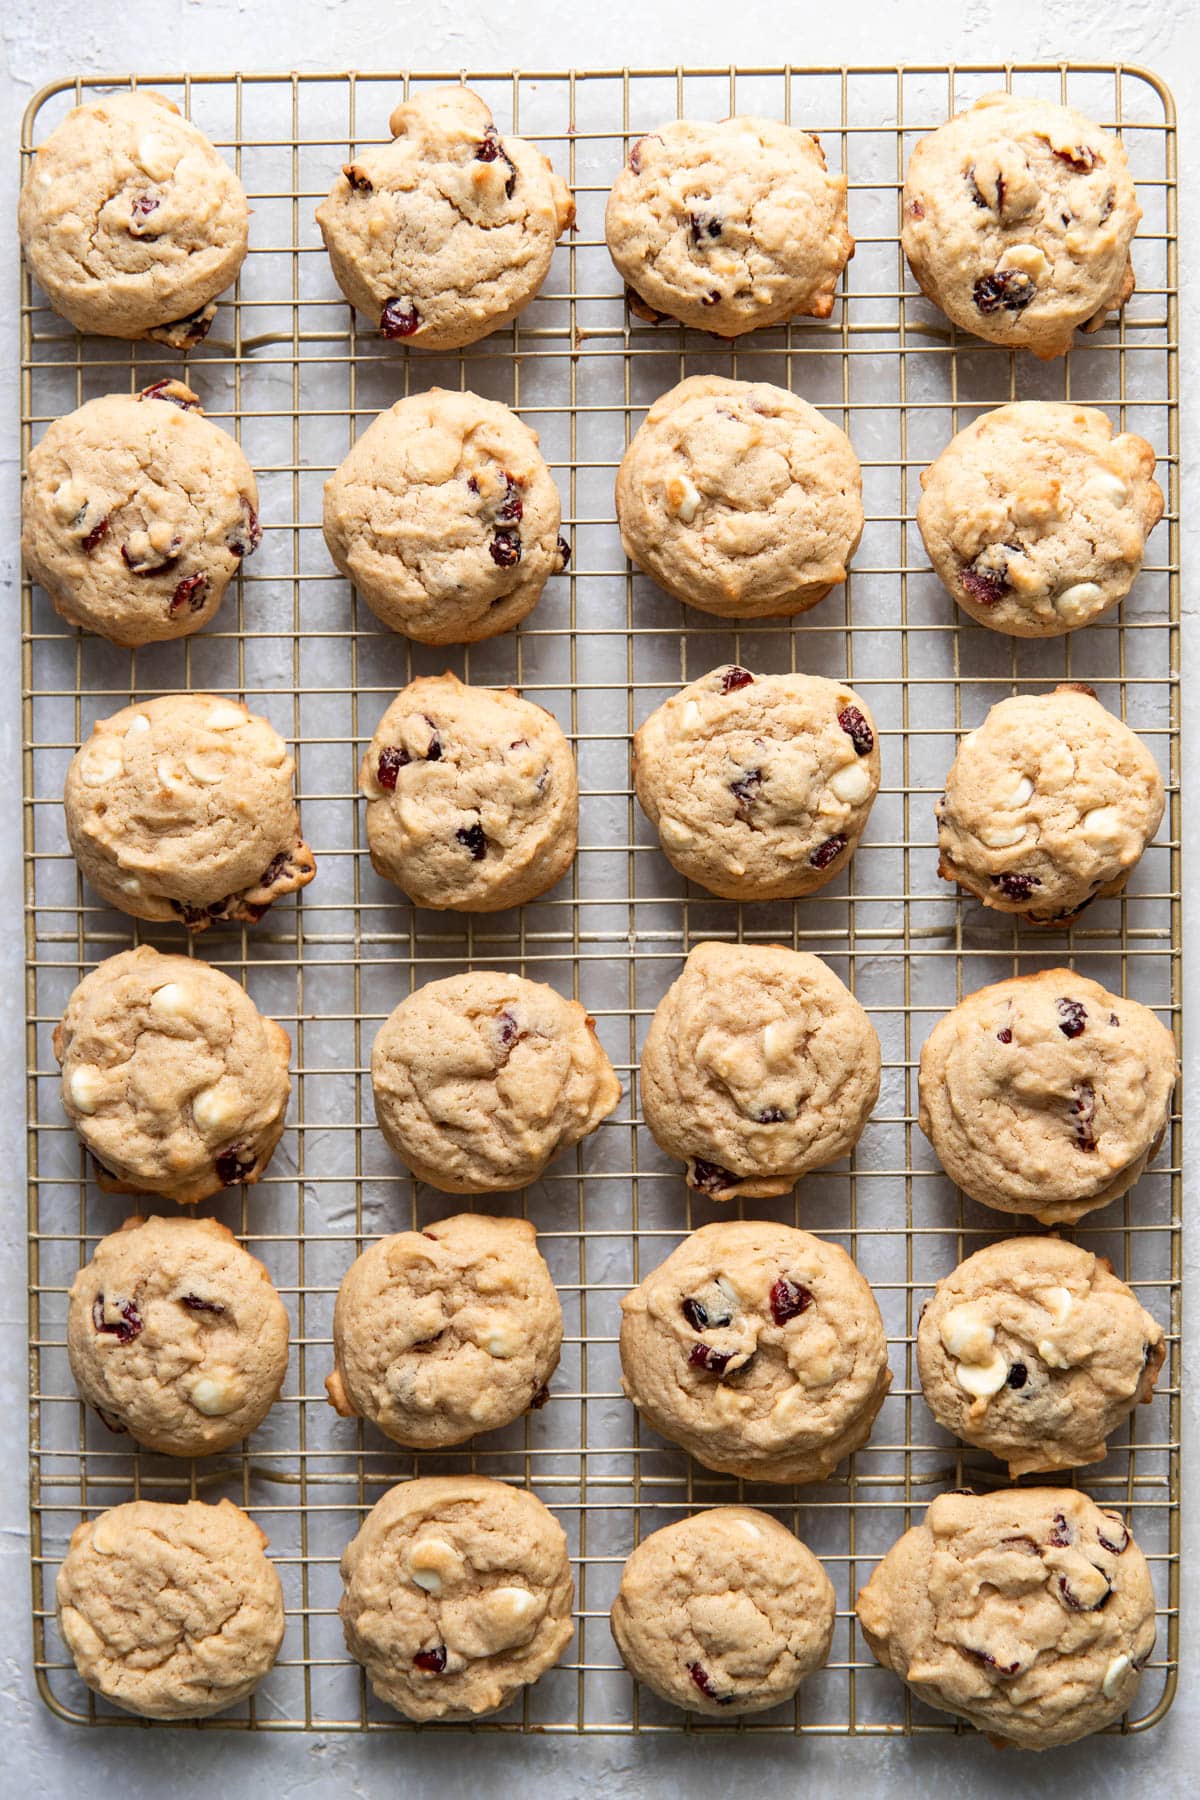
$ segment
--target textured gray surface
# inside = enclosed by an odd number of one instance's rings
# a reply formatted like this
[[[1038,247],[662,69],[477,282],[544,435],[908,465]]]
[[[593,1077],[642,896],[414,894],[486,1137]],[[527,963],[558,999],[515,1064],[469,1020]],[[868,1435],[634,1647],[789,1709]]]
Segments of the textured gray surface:
[[[209,1792],[217,1783],[235,1800],[265,1782],[283,1794],[376,1795],[395,1787],[441,1800],[525,1784],[538,1794],[572,1795],[601,1784],[606,1795],[727,1793],[740,1785],[768,1795],[791,1783],[812,1784],[828,1795],[881,1793],[892,1785],[925,1795],[988,1795],[1027,1789],[1092,1795],[1195,1791],[1187,1760],[1200,1720],[1192,1676],[1198,1632],[1186,1559],[1199,1534],[1185,1529],[1185,1619],[1181,1694],[1158,1730],[1124,1742],[1107,1739],[1040,1758],[994,1753],[980,1740],[739,1742],[429,1738],[383,1739],[83,1732],[57,1723],[41,1706],[30,1678],[24,1430],[25,1399],[24,1202],[18,1164],[22,1132],[21,931],[19,712],[12,656],[7,700],[0,708],[3,855],[0,859],[0,955],[10,1024],[0,1071],[1,1142],[11,1147],[0,1217],[0,1396],[13,1423],[12,1478],[0,1497],[0,1712],[4,1763],[25,1790],[63,1795],[78,1783],[128,1797]],[[21,0],[5,10],[0,193],[8,241],[13,243],[17,124],[27,99],[46,81],[72,72],[273,67],[452,67],[460,64],[728,62],[1118,57],[1152,66],[1172,84],[1180,113],[1182,167],[1192,166],[1200,97],[1200,23],[1187,0],[1021,0],[974,6],[961,23],[917,0],[874,0],[840,9],[779,5],[777,0],[661,0],[652,8],[620,0],[570,16],[561,5],[511,3],[489,10],[449,0],[295,0],[285,43],[263,25],[280,15],[261,0],[211,0],[118,6],[114,0],[60,0],[54,11]],[[0,475],[10,527],[0,544],[0,588],[16,621],[15,276],[9,275],[8,305],[0,315]],[[1184,188],[1181,271],[1184,298],[1185,608],[1195,610],[1189,555],[1199,536],[1187,510],[1198,425],[1187,409],[1190,382],[1200,373],[1200,325],[1188,278],[1200,263]],[[1196,743],[1197,708],[1185,705],[1189,748]],[[1184,1479],[1197,1518],[1192,1455]]]

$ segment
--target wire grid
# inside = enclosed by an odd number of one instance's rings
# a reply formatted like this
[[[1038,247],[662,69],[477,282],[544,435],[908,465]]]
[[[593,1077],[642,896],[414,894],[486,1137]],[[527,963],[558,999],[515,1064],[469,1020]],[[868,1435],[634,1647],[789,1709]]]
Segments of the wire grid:
[[[914,1375],[914,1323],[935,1281],[971,1250],[1004,1234],[1001,1217],[956,1194],[916,1127],[916,1061],[931,1023],[964,993],[1008,974],[1068,961],[1180,1023],[1178,428],[1175,133],[1172,99],[1157,77],[1131,67],[1091,65],[452,73],[485,94],[501,123],[537,137],[576,191],[579,219],[540,296],[509,329],[453,356],[404,351],[356,327],[333,283],[312,214],[348,151],[380,137],[405,75],[142,76],[181,104],[237,165],[253,206],[250,256],[206,343],[189,355],[73,336],[23,276],[22,461],[49,419],[100,393],[182,373],[259,471],[266,539],[208,632],[132,654],[67,629],[27,583],[23,600],[33,1624],[38,1687],[59,1717],[98,1726],[134,1723],[84,1690],[53,1624],[53,1574],[78,1520],[135,1495],[235,1497],[268,1531],[288,1602],[280,1664],[241,1709],[195,1728],[405,1730],[346,1658],[337,1617],[339,1552],[387,1485],[410,1474],[471,1469],[533,1487],[566,1527],[577,1574],[578,1637],[562,1665],[482,1730],[899,1734],[963,1729],[876,1667],[853,1622],[853,1596],[885,1549],[945,1486],[1004,1484],[1000,1465],[955,1443],[931,1421]],[[224,1195],[213,1208],[268,1265],[293,1317],[293,1355],[283,1398],[244,1450],[190,1465],[132,1450],[83,1411],[65,1357],[65,1293],[77,1267],[131,1206],[96,1192],[59,1104],[50,1033],[72,987],[98,960],[140,939],[184,949],[183,931],[142,926],[95,903],[66,851],[59,801],[66,762],[93,721],[137,697],[190,686],[241,695],[294,740],[303,827],[319,858],[317,882],[251,928],[217,926],[197,946],[293,1033],[294,1082],[289,1129],[261,1186]],[[782,942],[822,953],[860,996],[882,1037],[885,1069],[880,1104],[852,1159],[752,1212],[832,1235],[855,1256],[881,1301],[896,1379],[869,1444],[830,1482],[798,1492],[712,1475],[639,1426],[619,1389],[618,1298],[692,1227],[724,1214],[686,1188],[640,1124],[636,1065],[650,1014],[690,948],[705,937]],[[410,1456],[325,1405],[333,1296],[350,1259],[375,1236],[461,1210],[465,1202],[411,1184],[375,1131],[366,1069],[374,1030],[413,985],[465,967],[506,967],[551,982],[586,1003],[627,1090],[618,1113],[526,1194],[481,1202],[533,1218],[565,1306],[564,1356],[545,1409],[454,1453]],[[978,94],[1000,86],[1069,99],[1125,138],[1145,215],[1136,245],[1139,290],[1121,318],[1048,367],[959,335],[916,293],[897,244],[902,176],[914,140]],[[863,464],[868,525],[847,585],[799,620],[731,626],[677,605],[624,563],[613,518],[613,473],[647,405],[686,372],[771,379],[811,398],[850,433]],[[447,654],[384,633],[330,566],[319,528],[323,480],[380,407],[437,381],[509,401],[537,428],[560,489],[574,560],[515,634]],[[867,696],[881,734],[884,786],[848,874],[802,902],[736,906],[688,886],[671,870],[632,801],[628,735],[668,692],[728,658],[765,670],[801,669],[851,681]],[[981,408],[1033,397],[1086,399],[1155,444],[1169,510],[1121,612],[1067,639],[1014,642],[965,621],[929,572],[913,522],[919,471]],[[604,198],[633,138],[668,116],[779,116],[818,131],[832,166],[846,169],[856,250],[831,319],[756,334],[733,345],[628,317],[602,239]],[[579,858],[554,893],[512,915],[418,913],[370,870],[356,795],[356,765],[380,713],[402,683],[449,664],[467,681],[513,684],[555,712],[578,752],[582,796]],[[1034,934],[938,882],[933,805],[957,740],[997,698],[1083,677],[1154,747],[1169,786],[1165,827],[1121,898],[1098,902],[1073,929]],[[692,1509],[742,1497],[772,1508],[821,1555],[837,1589],[838,1620],[831,1660],[789,1705],[726,1727],[688,1718],[636,1688],[619,1664],[606,1619],[624,1559],[639,1537]],[[1106,1254],[1168,1331],[1169,1359],[1155,1399],[1079,1483],[1127,1513],[1153,1568],[1161,1630],[1128,1730],[1157,1723],[1173,1698],[1178,1650],[1179,1101],[1162,1154],[1131,1196],[1080,1224],[1077,1240]],[[30,105],[24,156],[72,104],[121,80],[58,83]]]

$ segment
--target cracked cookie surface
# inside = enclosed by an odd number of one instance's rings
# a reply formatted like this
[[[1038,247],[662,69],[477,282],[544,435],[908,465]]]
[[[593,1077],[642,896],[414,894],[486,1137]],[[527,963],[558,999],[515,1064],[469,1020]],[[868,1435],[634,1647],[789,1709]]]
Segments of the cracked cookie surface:
[[[268,1540],[255,1523],[227,1498],[212,1506],[195,1500],[180,1504],[141,1500],[119,1505],[76,1527],[58,1575],[56,1590],[59,1628],[83,1680],[100,1695],[126,1710],[150,1718],[169,1720],[209,1717],[245,1698],[273,1665],[283,1639],[285,1620],[280,1578],[263,1552]]]
[[[217,1221],[205,1218],[132,1218],[102,1242],[71,1284],[66,1341],[72,1373],[82,1398],[97,1410],[110,1429],[127,1432],[139,1443],[164,1454],[186,1457],[212,1454],[240,1441],[261,1423],[279,1395],[288,1360],[288,1317],[265,1268]]]
[[[181,382],[163,380],[134,396],[115,394],[97,398],[52,423],[30,455],[28,477],[22,493],[22,554],[30,574],[43,586],[61,617],[125,647],[189,635],[211,621],[232,578],[260,541],[257,483],[241,448],[231,436],[204,417],[198,397]]]
[[[1129,250],[1141,213],[1123,145],[1076,110],[1045,99],[999,92],[985,96],[917,143],[907,169],[903,198],[902,245],[918,285],[959,327],[1000,345],[1026,348],[1045,360],[1068,352],[1077,328],[1094,329],[1133,292],[1134,276]]]
[[[564,1532],[551,1512],[531,1493],[483,1476],[426,1477],[393,1486],[372,1510],[340,1559],[344,1590],[340,1610],[348,1651],[364,1666],[376,1696],[412,1719],[469,1720],[504,1706],[558,1661],[573,1634],[573,1585]]]
[[[500,136],[487,104],[463,86],[418,90],[390,114],[391,144],[364,146],[343,169],[316,214],[336,280],[352,306],[372,320],[383,336],[442,351],[472,343],[512,320],[544,284],[557,238],[574,222],[574,205],[569,189],[536,146],[516,136]]]
[[[1166,1126],[1177,1070],[1175,1038],[1148,1006],[1115,994],[1071,969],[1059,968],[996,983],[969,995],[935,1025],[920,1054],[919,1123],[949,1177],[975,1200],[1002,1211],[1033,1214],[1043,1224],[1073,1223],[1131,1189],[1153,1156]]]
[[[54,1035],[54,1050],[62,1070],[62,1102],[68,1117],[97,1164],[97,1179],[106,1191],[159,1194],[191,1206],[230,1185],[258,1181],[282,1135],[289,1092],[290,1038],[275,1022],[261,1014],[240,985],[203,962],[142,947],[106,959],[76,986]]]
[[[1070,1468],[1103,1460],[1107,1438],[1141,1402],[1149,1402],[1166,1351],[1163,1331],[1105,1259],[1056,1238],[1012,1238],[977,1251],[940,1282],[922,1311],[917,1336],[918,1367],[925,1399],[941,1426],[1006,1462],[1013,1480],[1029,1472]]]
[[[533,609],[549,576],[564,569],[570,550],[558,534],[562,514],[557,490],[537,446],[537,435],[506,406],[474,394],[434,389],[399,401],[372,422],[325,485],[323,529],[330,556],[386,627],[426,644],[473,643],[510,629]]]
[[[942,1494],[931,1505],[922,1524],[909,1530],[889,1551],[857,1598],[858,1620],[875,1658],[906,1680],[921,1701],[966,1718],[996,1742],[1037,1750],[1070,1743],[1115,1721],[1130,1707],[1155,1640],[1155,1598],[1146,1561],[1119,1514],[1103,1511],[1079,1491],[1058,1488],[1026,1488],[985,1494]]]
[[[796,1536],[771,1516],[748,1506],[717,1507],[664,1527],[643,1540],[626,1561],[611,1616],[613,1634],[625,1664],[636,1679],[673,1704],[714,1718],[765,1710],[789,1699],[806,1676],[823,1665],[828,1656],[835,1620],[835,1592],[819,1561]]]
[[[575,859],[578,825],[578,786],[574,757],[554,715],[511,691],[467,686],[448,673],[416,680],[403,689],[380,720],[360,769],[360,788],[365,797],[368,844],[374,869],[402,889],[417,906],[488,913],[522,904],[554,887]]]
[[[806,401],[778,387],[708,375],[689,377],[655,401],[624,455],[616,481],[616,508],[625,554],[677,599],[722,617],[739,618],[790,615],[811,608],[843,581],[864,527],[860,465],[847,436]]]
[[[1103,411],[1062,402],[1025,401],[987,412],[960,431],[922,476],[917,518],[925,548],[943,585],[965,612],[987,628],[1016,637],[1052,637],[1073,631],[1106,613],[1128,593],[1141,567],[1147,537],[1163,514],[1163,493],[1153,478],[1155,455],[1148,441],[1132,433],[1117,434]]]
[[[624,1391],[644,1420],[707,1467],[758,1481],[796,1483],[819,1481],[866,1441],[891,1382],[883,1324],[871,1288],[842,1248],[793,1228],[761,1222],[719,1221],[695,1232],[623,1299],[620,1347]]]
[[[305,886],[315,874],[315,859],[301,836],[292,783],[294,761],[284,741],[269,723],[232,699],[197,692],[168,695],[132,705],[97,723],[69,766],[63,793],[68,840],[82,874],[107,903],[139,919],[182,921],[193,934],[205,930],[215,919],[257,921],[277,898]]]
[[[335,1368],[325,1383],[331,1402],[340,1414],[368,1418],[394,1441],[417,1449],[451,1445],[510,1423],[544,1399],[546,1384],[557,1365],[562,1336],[562,1310],[547,1266],[536,1248],[536,1230],[528,1221],[466,1213],[380,1240],[357,1257],[340,1284],[333,1320]]]
[[[613,186],[606,208],[606,239],[614,264],[629,288],[632,309],[653,321],[666,316],[695,328],[729,338],[797,316],[829,317],[839,275],[855,249],[847,224],[846,177],[829,173],[819,139],[801,129],[770,119],[738,115],[718,122],[672,120],[636,140]]]
[[[501,972],[475,971],[424,984],[399,1004],[379,1032],[372,1051],[371,1070],[377,1119],[385,1137],[416,1178],[447,1192],[510,1191],[537,1181],[552,1158],[593,1131],[618,1103],[621,1087],[584,1008],[545,985]]]
[[[249,207],[239,179],[202,132],[161,95],[142,89],[104,96],[74,109],[38,148],[20,195],[18,231],[32,271],[54,308],[79,331],[124,339],[152,338],[175,348],[189,348],[205,337],[216,311],[216,298],[234,281],[247,251]]]
[[[1147,745],[1100,704],[1093,691],[1079,684],[1062,684],[1050,693],[1012,697],[993,705],[982,725],[962,738],[937,807],[940,876],[969,890],[991,908],[1042,923],[1069,921],[1094,899],[1120,893],[1161,821],[1165,802],[1161,773]]]

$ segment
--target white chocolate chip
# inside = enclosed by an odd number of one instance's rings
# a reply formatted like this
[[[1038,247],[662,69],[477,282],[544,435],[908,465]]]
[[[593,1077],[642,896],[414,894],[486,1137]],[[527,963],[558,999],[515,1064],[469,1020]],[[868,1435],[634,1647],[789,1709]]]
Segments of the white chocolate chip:
[[[699,728],[702,722],[702,714],[699,705],[693,700],[686,703],[683,715],[683,729],[687,731],[693,731]]]
[[[82,755],[78,766],[80,778],[84,785],[92,788],[108,786],[122,774],[123,762],[120,747],[108,739],[89,746]]]
[[[871,790],[871,779],[868,769],[859,761],[835,771],[827,784],[833,793],[840,801],[852,806],[859,804],[867,798]]]
[[[490,1598],[490,1610],[503,1622],[516,1626],[523,1625],[538,1608],[538,1599],[526,1589],[512,1586],[494,1588]]]
[[[1120,813],[1116,806],[1105,806],[1092,809],[1084,815],[1081,824],[1081,832],[1086,842],[1098,846],[1113,846],[1120,842],[1124,834]]]
[[[175,147],[151,132],[144,132],[138,139],[136,149],[136,160],[152,181],[165,182],[174,172],[182,151],[182,147]]]
[[[104,1085],[103,1072],[95,1065],[81,1064],[72,1069],[66,1079],[67,1095],[70,1103],[77,1112],[86,1115],[94,1114],[103,1097]]]
[[[1133,1666],[1130,1658],[1124,1654],[1120,1654],[1111,1660],[1106,1670],[1102,1684],[1102,1691],[1105,1697],[1111,1699],[1115,1697],[1128,1670]]]
[[[1042,755],[1040,767],[1040,779],[1044,785],[1054,784],[1060,787],[1067,785],[1074,778],[1076,770],[1074,755],[1064,743],[1053,745]]]
[[[668,479],[666,486],[666,494],[669,507],[686,525],[692,522],[701,503],[702,495],[687,475],[675,475]]]
[[[110,1516],[103,1515],[96,1521],[91,1538],[91,1546],[98,1554],[107,1556],[119,1553],[122,1548],[118,1532]]]
[[[183,794],[189,791],[190,785],[185,771],[178,760],[169,756],[161,756],[156,763],[156,774],[161,785],[172,793]]]
[[[668,815],[661,815],[659,822],[660,837],[666,842],[680,848],[684,847],[694,841],[694,833],[682,822]]]
[[[980,828],[977,834],[980,841],[989,848],[998,849],[1011,847],[1023,841],[1028,836],[1028,827],[1025,823],[1011,826],[989,826]]]
[[[741,1298],[738,1292],[729,1279],[723,1275],[717,1277],[715,1284],[736,1313],[741,1309]]]
[[[1084,582],[1075,584],[1055,595],[1053,603],[1056,611],[1066,619],[1081,617],[1092,610],[1103,598],[1103,591],[1099,585],[1093,582]]]
[[[1048,1338],[1044,1338],[1037,1344],[1037,1351],[1040,1358],[1049,1368],[1062,1370],[1070,1367],[1070,1363],[1058,1345]]]
[[[67,480],[60,483],[53,493],[53,509],[56,517],[62,524],[68,524],[77,518],[88,504],[88,496],[80,484]]]
[[[1124,483],[1108,469],[1098,469],[1087,481],[1083,490],[1084,496],[1093,495],[1108,502],[1116,508],[1124,505],[1128,497],[1128,492]]]
[[[169,982],[153,991],[150,1002],[151,1017],[177,1019],[190,1017],[189,1003],[192,998],[191,990],[182,983]]]
[[[1006,1382],[1009,1366],[1007,1360],[997,1349],[987,1363],[959,1363],[956,1368],[956,1380],[965,1391],[978,1398],[986,1398],[998,1392]]]
[[[234,1410],[237,1404],[237,1395],[229,1383],[207,1377],[200,1377],[192,1386],[189,1397],[192,1405],[206,1417],[221,1417]]]
[[[1044,1291],[1039,1297],[1041,1303],[1050,1313],[1056,1326],[1063,1325],[1074,1306],[1074,1297],[1066,1286],[1055,1286]]]
[[[978,1304],[973,1302],[965,1302],[949,1310],[940,1324],[940,1334],[948,1353],[960,1361],[985,1365],[991,1358],[995,1341],[995,1329],[987,1320]]]
[[[199,1092],[192,1100],[192,1112],[194,1121],[199,1130],[206,1135],[220,1132],[240,1117],[241,1108],[235,1095],[221,1082]]]
[[[498,1332],[493,1334],[487,1341],[486,1347],[488,1354],[497,1359],[505,1359],[515,1355],[520,1347],[519,1342],[512,1335]]]
[[[759,1526],[751,1521],[739,1518],[735,1522],[740,1529],[753,1539],[760,1540],[763,1534]]]
[[[436,1591],[426,1578],[432,1573],[443,1584],[454,1581],[463,1572],[463,1558],[450,1543],[436,1536],[419,1538],[408,1555],[409,1573],[414,1581],[431,1593]]]
[[[412,1579],[417,1586],[426,1592],[436,1596],[440,1594],[443,1586],[441,1577],[434,1568],[419,1568],[412,1570]]]
[[[763,1029],[763,1050],[765,1060],[769,1068],[778,1069],[787,1066],[793,1058],[795,1049],[795,1029],[792,1024],[782,1021],[773,1021]]]
[[[1040,248],[1032,244],[1015,244],[1007,248],[997,266],[997,272],[1012,269],[1025,274],[1036,284],[1043,282],[1050,272],[1050,265]]]
[[[208,712],[202,722],[205,728],[214,731],[224,731],[238,728],[247,722],[247,715],[243,707],[228,701],[218,701]]]
[[[1006,797],[1002,798],[998,803],[1003,810],[1014,810],[1025,806],[1033,795],[1034,787],[1032,780],[1025,776],[1019,776]]]
[[[139,712],[134,715],[127,728],[126,736],[149,729],[151,722],[147,714]]]
[[[200,785],[216,785],[223,779],[227,766],[223,757],[215,752],[193,752],[184,758],[184,767]]]

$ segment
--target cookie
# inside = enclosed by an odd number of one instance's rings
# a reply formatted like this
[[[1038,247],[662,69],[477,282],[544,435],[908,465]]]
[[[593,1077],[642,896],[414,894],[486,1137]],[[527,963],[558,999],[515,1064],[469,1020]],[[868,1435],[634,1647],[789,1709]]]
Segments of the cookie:
[[[634,738],[633,773],[639,803],[659,832],[661,847],[675,869],[715,894],[743,901],[808,895],[843,871],[858,845],[880,782],[880,760],[874,723],[863,699],[843,683],[804,674],[755,675],[737,665],[725,665],[679,691],[648,717]]]
[[[557,1365],[562,1336],[562,1310],[548,1269],[536,1247],[536,1231],[527,1220],[465,1213],[375,1242],[355,1260],[340,1283],[333,1325],[335,1369],[325,1382],[330,1401],[341,1415],[365,1417],[396,1442],[419,1450],[452,1445],[508,1424],[546,1398],[546,1384]]]
[[[274,1021],[260,1014],[240,984],[202,962],[141,947],[107,958],[75,987],[52,1041],[62,1068],[62,1107],[96,1164],[97,1179],[106,1191],[163,1196],[193,1206],[229,1185],[258,1182],[283,1132],[289,1092],[290,1038]]]
[[[79,1271],[69,1293],[67,1345],[72,1375],[84,1401],[95,1408],[112,1431],[127,1432],[138,1444],[167,1455],[190,1457],[215,1453],[239,1442],[260,1424],[278,1398],[288,1363],[288,1317],[264,1266],[240,1246],[226,1227],[211,1218],[133,1218],[100,1242],[90,1262]]]
[[[850,1153],[878,1097],[881,1066],[879,1039],[861,1005],[820,958],[779,946],[705,942],[692,949],[682,973],[657,1006],[642,1052],[640,1082],[644,1120],[661,1149],[687,1163],[687,1185],[718,1202],[788,1193],[800,1176]]]
[[[968,1196],[999,1211],[1030,1214],[1046,1225],[1071,1224],[1130,1190],[1155,1153],[1166,1126],[1177,1070],[1175,1038],[1146,1005],[1112,993],[1071,969],[1057,968],[996,983],[970,994],[936,1024],[921,1052],[919,1082],[919,1123],[947,1174]]]
[[[341,1557],[344,1591],[340,1610],[348,1650],[365,1668],[375,1695],[412,1719],[468,1720],[501,1708],[558,1661],[571,1638],[574,1591],[565,1535],[555,1518],[535,1495],[482,1476],[427,1477],[394,1485],[377,1504]]]
[[[1119,1514],[1102,1510],[1083,1494],[1063,1488],[1026,1488],[985,1494],[945,1493],[933,1501],[921,1525],[910,1529],[888,1552],[858,1596],[857,1615],[869,1647],[880,1662],[900,1675],[922,1702],[966,1718],[998,1744],[1038,1750],[1073,1742],[1114,1722],[1130,1707],[1155,1640],[1155,1602],[1148,1566]]]
[[[69,766],[64,791],[66,833],[81,873],[105,902],[139,919],[182,921],[191,933],[202,932],[215,920],[258,921],[276,899],[308,884],[315,872],[315,859],[301,836],[292,785],[294,762],[285,743],[267,720],[251,713],[241,702],[201,692],[169,694],[129,706],[97,723]]]
[[[1131,432],[1115,435],[1105,412],[1067,402],[1014,402],[982,415],[960,431],[922,476],[917,520],[926,551],[940,580],[965,613],[987,628],[1024,639],[1060,636],[1105,615],[1128,593],[1142,564],[1147,537],[1163,515],[1163,493],[1153,478],[1156,457],[1150,443]]]
[[[382,717],[362,762],[359,787],[365,797],[368,846],[375,871],[402,889],[414,904],[437,910],[492,912],[520,905],[550,890],[572,866],[578,841],[578,786],[574,757],[554,715],[508,689],[501,691],[465,686],[449,671],[440,677],[421,677],[404,688]]]
[[[1139,738],[1100,704],[1092,688],[1071,682],[1047,693],[1009,697],[992,707],[982,725],[962,738],[937,808],[940,877],[966,888],[994,910],[1019,914],[1036,924],[1070,922],[1094,899],[1120,893],[1163,818],[1164,785],[1153,755]]]
[[[1067,353],[1077,328],[1097,330],[1109,311],[1121,307],[1135,288],[1130,246],[1141,214],[1123,145],[1076,110],[1045,99],[999,92],[985,96],[917,143],[907,167],[903,198],[902,246],[919,287],[959,327],[1008,348],[1026,348],[1044,360]]]
[[[611,1615],[613,1634],[624,1663],[636,1679],[673,1704],[717,1719],[766,1710],[791,1698],[804,1678],[826,1663],[835,1621],[835,1592],[819,1561],[802,1542],[769,1514],[739,1505],[713,1508],[660,1529],[641,1542],[626,1562]]]
[[[465,87],[420,89],[394,109],[390,117],[391,144],[365,146],[346,164],[316,214],[335,277],[350,305],[374,321],[383,337],[443,351],[472,343],[510,322],[539,291],[548,272],[557,238],[575,221],[572,193],[537,147],[515,136],[500,136],[486,102]]]
[[[247,251],[249,207],[240,181],[203,133],[163,95],[142,89],[103,96],[73,109],[38,148],[22,188],[18,217],[21,244],[31,270],[54,310],[80,332],[124,339],[152,339],[178,349],[191,348],[206,336],[216,312],[216,297],[234,282]]]
[[[134,395],[105,395],[54,421],[31,453],[22,499],[22,553],[28,573],[46,590],[56,611],[68,621],[123,646],[133,647],[192,634],[213,619],[229,582],[261,540],[256,479],[237,441],[204,417],[198,397],[181,382],[162,380]]]
[[[565,567],[571,551],[559,534],[560,498],[537,447],[537,435],[506,406],[470,393],[434,389],[402,399],[374,420],[325,484],[323,530],[331,558],[385,626],[420,642],[434,645],[476,642],[509,630],[532,611],[549,576]]]
[[[829,173],[818,137],[772,119],[738,116],[719,121],[671,120],[635,141],[607,202],[605,228],[610,255],[627,288],[631,310],[657,324],[664,316],[728,339],[802,315],[828,318],[838,278],[855,249],[847,224],[846,177]]]
[[[1057,1238],[1010,1238],[977,1251],[941,1282],[922,1310],[917,1337],[917,1358],[924,1398],[940,1425],[1006,1462],[1013,1479],[1032,1471],[1067,1469],[1104,1459],[1107,1439],[1140,1402],[1149,1402],[1166,1353],[1163,1331],[1105,1259]]]
[[[212,1506],[193,1499],[181,1504],[139,1500],[117,1506],[76,1527],[56,1582],[58,1626],[83,1681],[102,1697],[139,1716],[169,1721],[211,1716],[247,1697],[273,1665],[283,1639],[285,1619],[280,1578],[263,1552],[268,1540],[256,1524],[227,1498]]]
[[[800,1484],[823,1480],[868,1438],[891,1381],[883,1323],[869,1285],[842,1248],[804,1232],[771,1223],[728,1220],[707,1225],[691,1235],[622,1300],[620,1351],[624,1391],[644,1421],[707,1467],[754,1481]]]
[[[623,546],[628,557],[678,600],[722,617],[742,619],[787,615],[808,610],[843,581],[864,526],[860,464],[846,435],[806,401],[778,387],[708,375],[688,378],[655,401],[626,451],[616,478],[616,508]]]
[[[550,1160],[595,1130],[620,1101],[621,1087],[584,1008],[548,986],[505,973],[479,970],[427,983],[400,1003],[379,1031],[372,1050],[371,1071],[377,1120],[385,1138],[418,1180],[450,1193],[510,1191],[539,1180]]]

